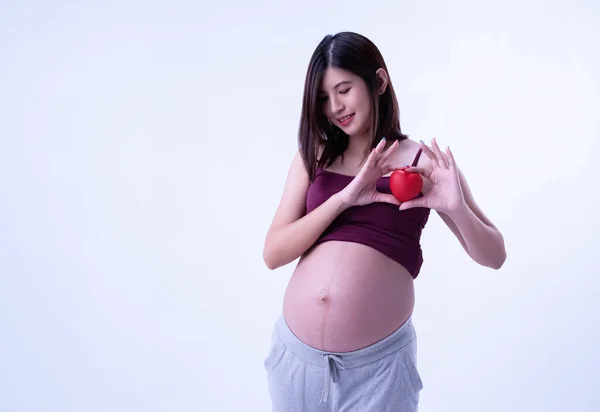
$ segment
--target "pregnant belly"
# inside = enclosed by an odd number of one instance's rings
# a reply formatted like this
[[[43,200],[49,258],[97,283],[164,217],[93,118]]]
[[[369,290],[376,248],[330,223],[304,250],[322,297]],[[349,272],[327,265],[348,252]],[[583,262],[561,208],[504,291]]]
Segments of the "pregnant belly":
[[[298,338],[308,345],[321,350],[332,352],[346,352],[363,348],[384,338],[401,326],[411,314],[414,306],[414,291],[413,278],[403,266],[377,251],[364,245],[349,242],[329,241],[316,247],[301,259],[290,280],[285,293],[283,305],[283,313],[289,327]]]

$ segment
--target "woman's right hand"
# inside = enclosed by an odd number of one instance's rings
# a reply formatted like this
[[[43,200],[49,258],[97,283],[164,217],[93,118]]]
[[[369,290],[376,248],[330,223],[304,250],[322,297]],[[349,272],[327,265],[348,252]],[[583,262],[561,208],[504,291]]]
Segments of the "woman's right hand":
[[[364,205],[376,202],[382,202],[400,205],[400,202],[392,195],[378,192],[376,188],[376,182],[383,176],[396,169],[389,161],[391,155],[398,147],[398,141],[394,141],[388,149],[384,150],[386,141],[383,137],[376,147],[372,151],[359,172],[354,178],[342,191],[338,192],[339,199],[348,207]]]

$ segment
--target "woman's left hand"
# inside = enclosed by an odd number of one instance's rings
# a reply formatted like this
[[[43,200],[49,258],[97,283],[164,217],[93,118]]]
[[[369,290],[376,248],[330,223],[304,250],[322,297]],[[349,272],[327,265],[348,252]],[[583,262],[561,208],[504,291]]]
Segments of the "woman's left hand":
[[[410,167],[404,170],[411,172],[415,172],[420,174],[430,180],[433,185],[430,191],[422,197],[404,202],[400,205],[400,210],[404,210],[416,207],[423,207],[432,209],[447,214],[451,214],[460,208],[464,203],[464,197],[460,184],[460,180],[454,157],[448,146],[445,153],[441,151],[435,139],[432,140],[432,148],[430,148],[421,141],[421,148],[431,161],[431,169],[416,167]]]

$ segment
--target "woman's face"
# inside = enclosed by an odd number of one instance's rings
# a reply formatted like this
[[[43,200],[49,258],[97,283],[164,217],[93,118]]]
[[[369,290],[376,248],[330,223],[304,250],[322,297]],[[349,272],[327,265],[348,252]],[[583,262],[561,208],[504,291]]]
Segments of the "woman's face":
[[[324,74],[319,92],[319,100],[324,114],[329,121],[350,136],[364,133],[368,131],[372,125],[372,121],[371,96],[366,83],[358,76],[350,72],[337,68],[327,68]]]

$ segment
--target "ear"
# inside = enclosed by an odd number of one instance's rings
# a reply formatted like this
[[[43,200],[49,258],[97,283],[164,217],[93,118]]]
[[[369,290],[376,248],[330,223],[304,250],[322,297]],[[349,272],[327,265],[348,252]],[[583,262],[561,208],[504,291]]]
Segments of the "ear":
[[[379,68],[376,72],[375,74],[377,83],[377,94],[382,95],[386,90],[389,82],[389,78],[387,73],[383,68]]]

